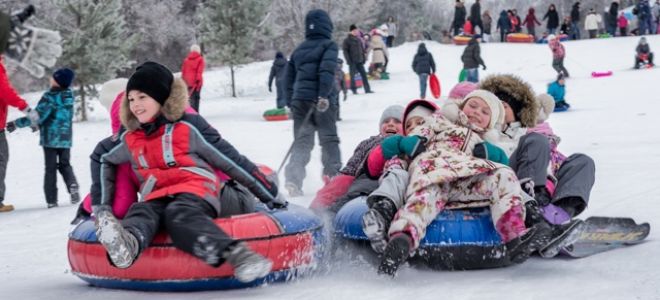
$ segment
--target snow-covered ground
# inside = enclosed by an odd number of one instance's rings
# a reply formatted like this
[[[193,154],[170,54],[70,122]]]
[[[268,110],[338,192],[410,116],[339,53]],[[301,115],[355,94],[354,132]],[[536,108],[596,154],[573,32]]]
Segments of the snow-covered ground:
[[[342,262],[319,274],[291,282],[243,290],[187,294],[175,293],[149,293],[93,288],[71,274],[66,255],[67,234],[76,208],[69,204],[61,178],[59,182],[60,208],[46,209],[42,188],[43,168],[43,151],[38,145],[38,133],[22,130],[8,135],[11,156],[8,170],[6,202],[17,206],[14,212],[0,214],[0,299],[179,299],[191,297],[198,299],[553,299],[660,299],[660,267],[658,233],[653,229],[646,243],[577,260],[532,258],[524,264],[501,269],[455,272],[441,272],[404,267],[394,279],[378,277],[374,267],[362,262]],[[583,152],[592,156],[596,163],[596,181],[589,208],[583,215],[626,216],[653,223],[660,218],[660,139],[658,135],[660,114],[660,69],[631,71],[637,37],[566,42],[567,56],[566,65],[572,76],[567,82],[567,99],[573,105],[570,112],[551,115],[550,122],[562,139],[559,149],[566,153]],[[237,74],[239,91],[245,96],[237,99],[227,98],[227,69],[212,70],[205,73],[205,85],[202,95],[201,114],[244,154],[255,161],[278,167],[293,138],[291,122],[264,122],[261,113],[275,104],[274,93],[268,94],[266,85],[270,62],[261,62],[242,67]],[[418,80],[410,66],[418,43],[408,43],[391,50],[391,80],[371,82],[375,94],[350,96],[347,102],[342,102],[342,120],[338,125],[344,163],[359,141],[377,132],[377,123],[383,108],[394,103],[404,104],[418,96]],[[514,73],[531,82],[537,93],[542,92],[555,77],[548,45],[514,44],[484,44],[481,51],[489,70],[480,74]],[[72,163],[84,194],[90,187],[89,156],[97,141],[110,134],[109,120],[75,123]],[[428,47],[434,56],[445,96],[456,82],[461,65],[460,58],[463,47],[428,43]],[[319,147],[313,153],[304,187],[305,197],[290,199],[293,203],[308,205],[322,184]],[[614,70],[613,77],[590,78],[591,71]],[[660,36],[648,37],[652,49],[660,49]],[[24,95],[35,105],[39,94]],[[12,110],[8,120],[21,115]]]

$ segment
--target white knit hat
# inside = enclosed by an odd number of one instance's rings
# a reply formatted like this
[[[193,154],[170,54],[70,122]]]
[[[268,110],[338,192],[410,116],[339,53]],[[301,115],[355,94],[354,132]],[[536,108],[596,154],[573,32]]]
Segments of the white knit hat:
[[[548,34],[547,40],[550,41],[556,39],[556,36],[554,34],[550,34],[549,36]]]
[[[490,92],[485,90],[475,90],[470,93],[466,95],[463,101],[463,105],[467,104],[467,100],[474,97],[482,99],[489,107],[491,111],[491,117],[487,128],[484,128],[484,130],[489,130],[501,126],[504,122],[504,107],[502,103],[497,96]]]
[[[418,116],[424,118],[431,116],[433,112],[432,110],[424,106],[420,105],[419,105],[415,107],[405,116],[407,120],[413,117]]]

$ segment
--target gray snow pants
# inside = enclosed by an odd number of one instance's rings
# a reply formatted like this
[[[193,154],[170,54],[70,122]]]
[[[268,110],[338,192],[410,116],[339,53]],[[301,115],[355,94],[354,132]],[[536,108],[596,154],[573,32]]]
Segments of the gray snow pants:
[[[378,180],[369,178],[366,174],[362,174],[355,178],[355,179],[349,188],[346,194],[338,198],[328,209],[330,212],[337,213],[345,204],[358,197],[368,195],[378,188]]]
[[[552,203],[563,208],[570,207],[574,212],[574,216],[580,214],[588,205],[590,193],[595,181],[595,165],[593,160],[587,155],[578,153],[570,156],[564,161],[555,175],[558,180],[553,197]],[[535,133],[529,133],[521,138],[517,148],[510,158],[510,166],[516,173],[518,179],[531,178],[537,186],[544,186],[546,181],[548,169],[550,153],[550,146],[547,138],[541,134]]]
[[[406,199],[405,196],[406,191],[410,178],[408,171],[403,169],[391,169],[382,175],[379,181],[380,183],[377,189],[370,194],[367,199],[367,203],[369,207],[380,198],[386,198],[392,201],[395,205],[397,209],[401,208],[404,204]]]
[[[7,164],[8,165],[9,153],[8,145],[4,129],[0,133],[0,204],[3,202],[5,194],[5,180]]]

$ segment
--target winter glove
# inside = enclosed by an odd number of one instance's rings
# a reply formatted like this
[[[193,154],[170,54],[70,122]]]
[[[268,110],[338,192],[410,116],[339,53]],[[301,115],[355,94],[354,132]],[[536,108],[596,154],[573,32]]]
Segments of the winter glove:
[[[484,71],[488,68],[484,65],[486,64],[482,65],[482,70],[484,70]]]
[[[11,121],[12,122],[7,122],[6,127],[5,129],[9,132],[11,133],[12,132],[16,130],[17,128],[15,122]]]
[[[108,211],[112,213],[112,209],[110,205],[93,205],[92,207],[92,211],[94,216],[98,216],[101,212],[106,211]]]
[[[288,202],[284,196],[280,193],[278,193],[277,198],[276,196],[273,200],[266,203],[267,207],[272,210],[273,209],[280,209],[285,208],[288,206]]]
[[[410,159],[414,159],[418,154],[425,151],[425,145],[426,139],[418,136],[410,136],[404,137],[400,135],[393,135],[386,138],[381,142],[381,146],[383,153],[384,158],[388,160],[401,154],[407,155]]]
[[[473,150],[473,156],[480,158],[507,165],[509,164],[509,160],[505,152],[500,148],[488,142],[481,142],[483,143],[476,144]]]
[[[318,102],[317,100],[316,107],[317,111],[321,112],[322,113],[328,110],[328,109],[330,105],[329,100],[326,98],[319,97]]]
[[[31,124],[35,126],[39,124],[39,115],[37,111],[32,109],[28,106],[23,111],[29,119],[31,123]]]
[[[383,157],[387,160],[397,156],[401,153],[399,148],[399,144],[403,136],[396,134],[398,135],[394,135],[387,137],[381,141],[381,146],[383,154]]]

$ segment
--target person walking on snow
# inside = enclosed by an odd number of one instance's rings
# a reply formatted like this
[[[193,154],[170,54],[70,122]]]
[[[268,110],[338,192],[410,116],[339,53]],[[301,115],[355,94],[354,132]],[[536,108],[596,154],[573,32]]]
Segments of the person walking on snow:
[[[318,132],[324,176],[333,177],[337,175],[342,165],[336,123],[338,105],[336,95],[338,91],[335,87],[335,71],[337,63],[338,51],[337,45],[332,41],[333,24],[328,14],[323,10],[318,9],[309,11],[305,19],[305,40],[292,53],[287,67],[285,80],[286,92],[285,98],[291,101],[289,105],[293,116],[293,129],[294,140],[289,161],[285,169],[285,187],[292,197],[303,196],[302,185],[306,175],[305,168],[310,160],[315,138],[314,133]],[[364,73],[364,54],[357,38],[357,29],[352,25],[353,33],[347,38],[350,51],[346,58],[351,59],[349,63],[353,65],[353,71],[356,66]],[[362,60],[358,63],[352,55],[359,55]],[[363,78],[366,83],[366,73]]]
[[[528,11],[528,13],[524,20],[522,25],[526,26],[528,33],[534,37],[534,40],[536,40],[535,29],[536,25],[541,25],[541,24],[535,15],[535,9],[531,6]]]
[[[393,16],[389,16],[386,23],[388,30],[388,35],[386,41],[386,45],[389,49],[395,45],[395,39],[398,34],[398,26],[396,22],[395,21]]]
[[[544,20],[548,19],[546,27],[548,32],[548,34],[556,34],[556,31],[559,26],[559,17],[554,4],[550,4],[548,10],[544,16],[543,19]]]
[[[465,23],[467,14],[466,9],[462,0],[456,0],[455,6],[454,17],[451,27],[453,30],[453,36],[458,36],[460,33]]]
[[[93,213],[95,217],[96,236],[106,250],[112,264],[121,270],[130,267],[150,244],[162,225],[170,236],[175,247],[203,261],[210,266],[216,268],[227,262],[234,268],[234,274],[240,282],[250,282],[265,276],[271,271],[272,261],[253,251],[246,243],[232,238],[213,222],[224,208],[220,195],[221,185],[218,176],[214,174],[213,167],[218,168],[245,186],[260,200],[271,208],[285,207],[286,203],[278,193],[278,187],[266,178],[253,163],[243,156],[199,115],[185,113],[187,98],[186,84],[182,80],[176,79],[166,67],[154,62],[145,62],[136,69],[129,79],[121,109],[121,122],[126,131],[118,138],[109,137],[99,143],[91,156]],[[116,166],[125,162],[131,162],[132,168],[141,180],[141,201],[132,205],[124,219],[120,221],[115,218],[112,212]]]
[[[283,86],[287,61],[282,52],[278,51],[275,56],[270,72],[268,82],[268,88],[269,92],[272,92],[272,85],[273,79],[275,79],[276,93],[276,107],[279,109],[286,107],[286,100],[284,97],[284,86]]]
[[[427,87],[428,78],[430,74],[434,74],[436,69],[435,63],[432,55],[426,48],[425,43],[420,43],[417,52],[414,57],[412,65],[413,71],[417,74],[419,78],[420,88],[420,99],[425,99]]]
[[[71,69],[63,68],[55,71],[50,79],[50,89],[44,93],[35,109],[39,116],[38,123],[34,123],[27,117],[20,118],[15,121],[7,123],[7,129],[10,133],[17,128],[31,127],[40,129],[40,143],[44,151],[45,172],[44,179],[44,192],[48,208],[58,207],[57,176],[58,169],[62,176],[70,196],[70,202],[75,205],[80,201],[79,186],[70,163],[70,149],[72,145],[72,121],[74,114],[74,97],[73,92],[70,88],[75,75]]]
[[[556,70],[558,74],[563,74],[564,77],[567,78],[570,76],[566,68],[564,67],[565,49],[559,38],[554,35],[548,35],[548,44],[553,56],[552,67]]]
[[[477,32],[475,28],[479,27],[479,32],[477,33],[484,34],[484,25],[482,21],[481,15],[481,11],[480,0],[475,0],[475,1],[470,8],[470,14],[469,19],[472,24],[473,32]]]
[[[360,31],[353,23],[349,28],[350,32],[343,42],[342,48],[345,60],[349,67],[350,85],[353,94],[357,94],[357,88],[355,82],[355,77],[356,73],[360,74],[362,80],[365,93],[372,93],[368,80],[366,71],[363,64],[366,62],[366,49],[365,44],[360,37]]]
[[[579,40],[580,38],[580,29],[579,25],[580,19],[580,1],[577,1],[572,7],[570,14],[571,25],[572,31],[570,34],[572,40]]]
[[[182,77],[188,88],[190,100],[190,105],[195,111],[199,113],[199,110],[201,90],[203,83],[203,74],[205,66],[205,61],[201,53],[201,47],[195,44],[190,47],[190,52],[182,64]]]
[[[478,68],[481,65],[484,71],[487,69],[485,64],[480,54],[480,49],[479,42],[482,37],[478,34],[475,35],[473,35],[463,53],[461,57],[464,66],[463,68],[466,72],[466,80],[475,83],[479,81]]]
[[[585,29],[588,33],[589,34],[589,38],[592,39],[596,38],[598,31],[599,25],[602,21],[602,19],[600,15],[596,13],[594,9],[592,9],[594,8],[590,9],[589,13],[585,19]]]

